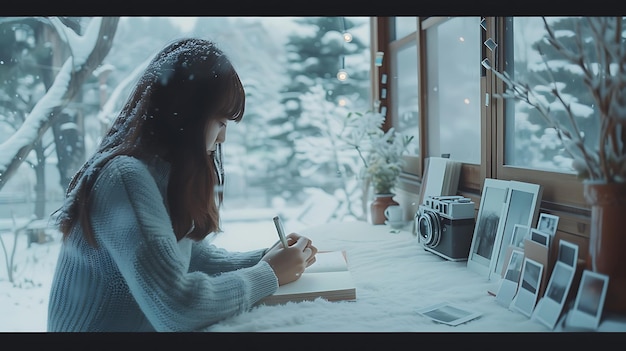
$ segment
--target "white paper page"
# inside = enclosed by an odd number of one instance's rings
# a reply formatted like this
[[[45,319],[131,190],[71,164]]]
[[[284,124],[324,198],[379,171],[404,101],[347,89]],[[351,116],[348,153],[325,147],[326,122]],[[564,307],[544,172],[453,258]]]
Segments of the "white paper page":
[[[305,273],[324,272],[347,271],[348,269],[346,261],[342,252],[340,251],[330,251],[328,252],[318,252],[316,255],[316,261],[310,266],[306,268]]]

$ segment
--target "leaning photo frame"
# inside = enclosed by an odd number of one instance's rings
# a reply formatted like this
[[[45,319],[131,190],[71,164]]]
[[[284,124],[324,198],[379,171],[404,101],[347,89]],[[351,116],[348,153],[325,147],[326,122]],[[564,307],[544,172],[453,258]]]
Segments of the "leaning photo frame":
[[[530,227],[537,218],[542,194],[542,185],[516,181],[510,181],[505,207],[501,220],[501,225],[498,226],[498,233],[493,248],[492,258],[490,264],[489,278],[496,277],[500,279],[503,266],[507,257],[507,250],[512,240],[514,232],[515,225],[519,224]]]
[[[536,320],[553,330],[561,314],[575,274],[575,267],[570,266],[562,262],[557,261],[554,267],[544,295],[539,301],[532,315],[531,319]]]
[[[575,276],[578,257],[578,245],[564,240],[560,240],[556,263],[553,269],[544,295],[539,301],[531,318],[545,325],[551,329],[554,329],[562,313],[568,297]]]
[[[559,218],[558,216],[553,215],[545,213],[540,213],[536,229],[540,230],[548,234],[552,237],[554,237],[558,226]]]
[[[592,330],[596,330],[600,324],[604,303],[609,282],[609,276],[588,270],[584,270],[580,282],[576,298],[573,306],[566,317],[565,328],[578,328]]]
[[[543,268],[544,268],[542,264],[529,258],[524,258],[518,290],[509,308],[520,312],[528,317],[531,317],[537,302],[539,291],[539,286],[542,278]]]
[[[518,289],[522,266],[524,258],[524,251],[518,248],[512,249],[512,251],[505,269],[504,279],[501,280],[496,296],[496,301],[500,304],[506,307],[509,307]]]
[[[500,220],[504,212],[510,181],[487,178],[484,181],[478,213],[467,262],[467,268],[484,276],[489,278],[493,249],[496,242],[496,237],[501,230],[498,230],[501,224]]]

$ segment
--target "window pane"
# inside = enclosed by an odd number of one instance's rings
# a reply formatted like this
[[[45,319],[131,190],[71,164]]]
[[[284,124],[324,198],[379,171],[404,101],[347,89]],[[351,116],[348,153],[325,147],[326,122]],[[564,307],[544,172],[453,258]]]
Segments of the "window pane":
[[[419,141],[418,113],[419,109],[418,94],[418,80],[417,51],[416,42],[412,41],[409,45],[398,50],[395,65],[392,66],[396,71],[393,75],[392,83],[394,84],[392,97],[393,105],[395,109],[394,118],[394,127],[405,135],[414,137],[412,144],[416,149]],[[418,149],[408,151],[412,154],[418,154]]]
[[[592,101],[591,95],[583,82],[582,74],[576,66],[567,62],[547,44],[544,38],[547,34],[541,17],[516,17],[507,19],[505,30],[506,37],[513,45],[507,46],[505,56],[513,59],[506,60],[505,70],[519,81],[527,82],[538,96],[545,96],[547,102],[551,103],[551,113],[562,121],[564,125],[569,126],[567,114],[560,103],[548,92],[554,87],[549,77],[553,76],[565,101],[572,104],[572,110],[577,124],[584,135],[586,145],[595,145],[597,141],[598,126],[596,122],[597,110]],[[569,173],[575,173],[571,166],[572,158],[564,149],[554,129],[548,127],[547,123],[536,110],[523,102],[508,100],[506,106],[505,163],[509,165]],[[574,35],[577,24],[581,24],[581,18],[567,17],[547,17],[548,22],[563,40]],[[550,64],[552,74],[548,74],[544,60]],[[593,43],[589,41],[588,50],[594,50]],[[538,48],[542,50],[545,57],[541,57]]]
[[[428,134],[428,156],[439,156],[443,154],[450,154],[450,158],[467,163],[480,164],[480,110],[480,48],[480,17],[456,17],[427,29],[427,58]]]
[[[394,17],[395,27],[395,33],[393,33],[395,40],[400,39],[408,35],[417,31],[417,17]]]

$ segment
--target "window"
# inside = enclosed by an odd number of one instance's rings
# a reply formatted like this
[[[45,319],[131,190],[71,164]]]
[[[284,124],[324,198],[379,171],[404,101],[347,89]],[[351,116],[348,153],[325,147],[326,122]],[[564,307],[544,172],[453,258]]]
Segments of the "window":
[[[480,164],[481,140],[480,122],[481,112],[480,85],[480,30],[478,17],[455,17],[426,28],[426,62],[427,78],[426,82],[428,139],[426,143],[428,148],[426,157],[447,154],[451,159],[471,164]]]
[[[512,38],[515,45],[508,45],[505,54],[505,70],[517,79],[528,82],[537,91],[547,88],[545,84],[546,68],[538,48],[541,47],[555,73],[555,80],[561,78],[565,72],[567,79],[562,92],[569,98],[578,115],[578,123],[585,132],[587,145],[596,145],[598,127],[591,117],[598,112],[591,105],[589,92],[582,82],[582,77],[570,74],[569,67],[555,67],[563,64],[561,57],[556,57],[542,42],[546,33],[543,21],[538,17],[517,17],[506,19],[505,35]],[[549,170],[572,174],[571,157],[565,153],[554,129],[548,127],[544,119],[523,102],[507,103],[506,122],[505,164],[518,167]],[[550,18],[549,23],[570,35],[574,34],[574,27],[578,20],[571,18]],[[554,110],[553,114],[562,114],[561,119],[566,119],[564,111]],[[541,94],[553,102],[555,98],[548,94]]]
[[[505,122],[497,127],[497,132],[504,137],[498,139],[498,148],[505,151],[497,157],[497,177],[514,179],[544,185],[543,206],[554,210],[563,209],[570,212],[586,215],[587,204],[583,197],[582,183],[572,171],[570,158],[564,151],[553,129],[547,127],[546,122],[524,103],[511,100],[501,101],[502,110],[495,112],[501,115]],[[498,19],[501,36],[498,40],[498,54],[502,56],[501,67],[518,79],[526,81],[535,89],[542,89],[550,78],[546,73],[546,68],[538,52],[540,46],[552,68],[562,65],[563,61],[556,57],[551,48],[542,43],[546,31],[540,17],[510,17]],[[567,87],[563,90],[566,98],[570,97],[581,122],[580,126],[587,137],[586,142],[593,143],[597,127],[589,117],[596,113],[589,102],[589,93],[583,85],[582,78],[572,79],[574,75],[566,74],[567,79],[559,79],[568,70],[567,66],[555,70],[555,78]],[[557,28],[565,35],[573,35],[573,27],[578,19],[569,17],[547,19],[549,23],[559,23]],[[545,96],[550,101],[555,100],[549,96]]]
[[[415,155],[419,154],[417,147],[420,141],[418,120],[419,107],[418,70],[417,33],[416,31],[417,17],[397,17],[395,20],[396,37],[398,40],[392,41],[389,46],[390,51],[389,55],[392,62],[390,84],[392,93],[390,97],[392,112],[388,116],[397,130],[408,136],[413,136],[415,149],[409,151],[409,153]],[[381,90],[381,99],[385,97],[385,87],[383,83]],[[406,34],[400,37],[399,34]],[[409,28],[413,31],[408,32]]]
[[[405,16],[407,17],[394,17],[392,23],[394,36],[393,37],[394,40],[397,40],[409,35],[417,33],[417,17]]]
[[[419,17],[373,17],[371,22],[373,32],[372,54],[383,55],[384,59],[380,65],[373,68],[372,74],[374,97],[374,104],[386,118],[384,129],[393,128],[407,136],[413,136],[412,146],[408,149],[408,155],[404,156],[406,163],[402,177],[409,177],[414,192],[418,185],[416,181],[421,173],[421,164],[418,157],[421,147],[421,141],[419,117],[421,101],[419,80],[420,70],[418,50],[420,39],[418,29]],[[400,183],[400,188],[407,185]],[[396,189],[401,193],[402,189]]]

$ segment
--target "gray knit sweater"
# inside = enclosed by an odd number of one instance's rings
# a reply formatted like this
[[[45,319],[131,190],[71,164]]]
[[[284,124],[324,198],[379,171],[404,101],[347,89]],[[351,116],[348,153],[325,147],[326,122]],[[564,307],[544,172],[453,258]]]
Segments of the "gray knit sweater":
[[[263,297],[273,294],[278,287],[278,280],[268,263],[260,260],[264,249],[247,252],[229,252],[203,241],[197,242],[185,238],[177,242],[168,213],[166,199],[169,164],[157,158],[147,163],[128,156],[116,156],[102,170],[92,192],[91,220],[99,247],[92,248],[83,237],[80,225],[76,226],[61,248],[51,288],[48,311],[47,331],[197,331],[221,320],[248,310]]]

